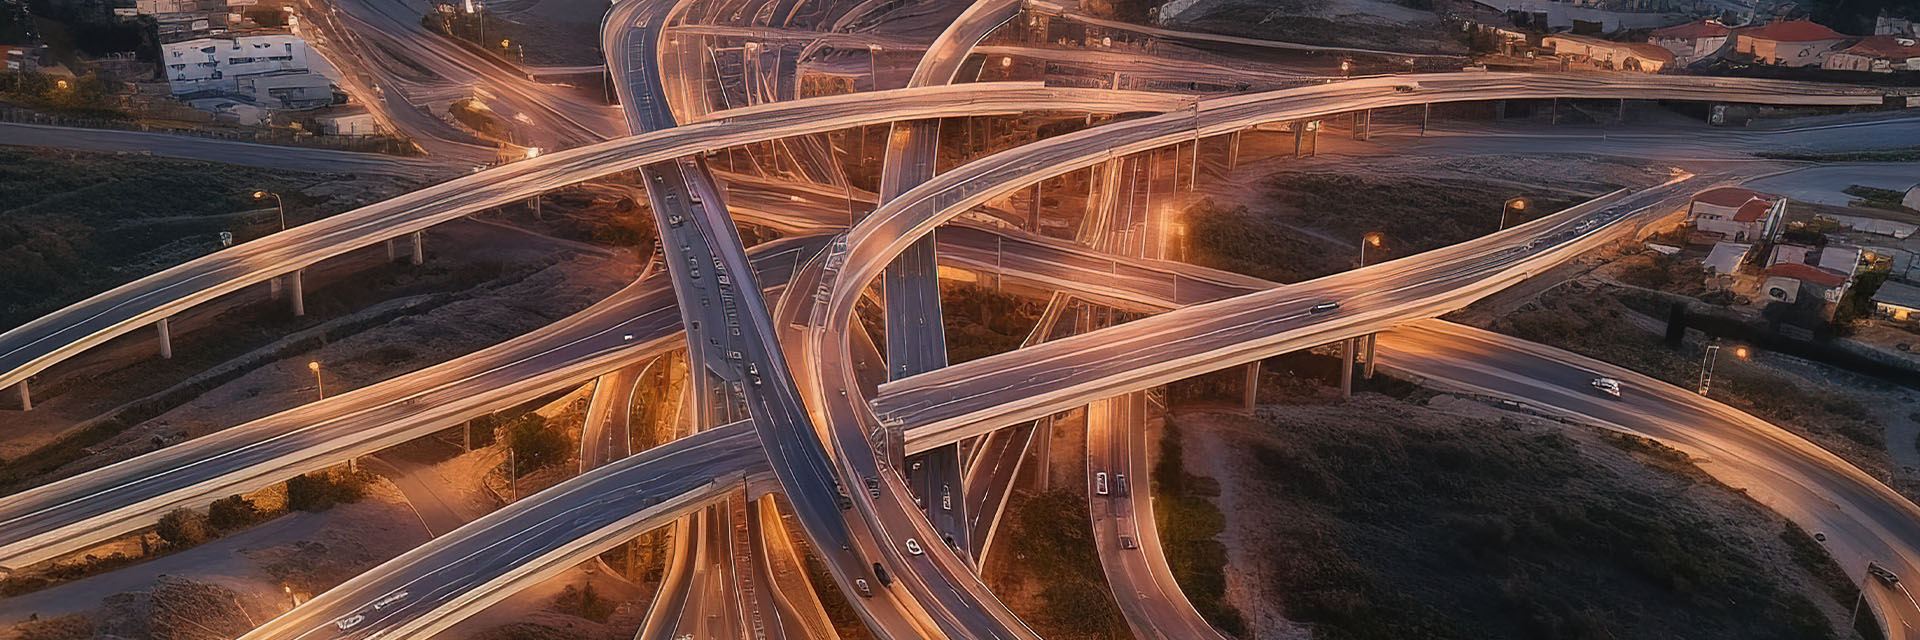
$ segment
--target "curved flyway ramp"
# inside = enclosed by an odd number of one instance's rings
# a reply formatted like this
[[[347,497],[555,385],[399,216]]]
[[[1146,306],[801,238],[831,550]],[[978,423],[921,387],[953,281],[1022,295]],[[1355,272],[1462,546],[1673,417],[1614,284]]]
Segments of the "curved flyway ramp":
[[[72,355],[193,306],[341,254],[424,229],[471,212],[528,198],[551,189],[657,162],[751,142],[905,119],[1002,114],[1045,109],[1103,112],[1159,112],[1177,108],[1188,101],[1166,94],[1044,87],[1038,83],[990,83],[958,87],[937,87],[823,97],[732,110],[726,118],[575,148],[501,166],[301,226],[199,258],[89,298],[0,335],[0,389],[18,383]]]
[[[768,474],[767,460],[750,423],[742,421],[702,431],[609,464],[518,501],[365,572],[247,633],[243,639],[428,637],[530,585],[552,577],[610,547],[687,514],[747,484],[750,476]]]

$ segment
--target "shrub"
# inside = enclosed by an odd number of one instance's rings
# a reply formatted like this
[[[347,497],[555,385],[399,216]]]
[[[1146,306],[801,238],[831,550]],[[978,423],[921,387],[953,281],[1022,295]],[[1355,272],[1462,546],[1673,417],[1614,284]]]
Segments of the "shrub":
[[[227,531],[252,524],[259,515],[256,505],[242,496],[235,495],[215,501],[208,508],[208,522],[215,530]]]
[[[289,509],[313,512],[326,510],[338,504],[355,502],[362,497],[363,479],[357,476],[339,475],[325,471],[321,471],[291,478],[287,484],[287,497]]]
[[[514,470],[516,477],[559,463],[567,458],[572,443],[565,434],[549,428],[545,419],[537,414],[529,413],[518,420],[508,429],[509,444],[515,457]]]
[[[211,537],[205,517],[190,509],[181,508],[164,515],[156,526],[156,534],[171,546],[184,548],[200,544]]]

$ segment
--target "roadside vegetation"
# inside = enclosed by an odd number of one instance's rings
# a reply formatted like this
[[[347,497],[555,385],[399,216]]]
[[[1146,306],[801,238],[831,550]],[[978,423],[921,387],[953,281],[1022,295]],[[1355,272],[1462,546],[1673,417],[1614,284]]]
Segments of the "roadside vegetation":
[[[1219,484],[1212,478],[1188,473],[1184,467],[1182,431],[1170,415],[1163,429],[1159,455],[1152,472],[1154,513],[1163,551],[1170,569],[1182,590],[1198,612],[1214,627],[1231,635],[1240,636],[1248,631],[1245,617],[1226,598],[1225,567],[1228,561],[1226,548],[1218,539],[1225,527],[1225,517],[1213,501],[1220,493]]]
[[[1026,596],[1008,598],[1010,605],[1029,602],[1030,611],[1016,611],[1044,637],[1080,640],[1131,638],[1131,633],[1113,598],[1093,540],[1087,498],[1076,489],[1056,489],[1042,493],[1017,491],[1004,514],[1006,530],[995,534],[1007,546],[989,557],[989,561],[1001,566],[1018,565],[1018,569],[1003,569],[1020,586],[1011,588],[996,586],[996,593],[1006,588],[1008,593]],[[1006,554],[1010,560],[995,560]]]
[[[1821,554],[1796,553],[1783,523],[1746,498],[1711,482],[1685,455],[1647,441],[1563,430],[1575,427],[1434,415],[1383,398],[1328,410],[1263,410],[1252,429],[1262,435],[1245,444],[1251,461],[1246,490],[1267,491],[1278,512],[1264,516],[1245,544],[1270,551],[1269,589],[1288,619],[1312,626],[1316,638],[1343,640],[1418,638],[1580,638],[1832,638],[1852,600],[1844,574]],[[1809,574],[1826,588],[1800,586]],[[1614,446],[1593,446],[1596,436]]]
[[[1000,292],[989,286],[943,280],[940,285],[943,316],[947,338],[949,362],[955,364],[1013,350],[1023,342],[1046,307],[1044,302]]]

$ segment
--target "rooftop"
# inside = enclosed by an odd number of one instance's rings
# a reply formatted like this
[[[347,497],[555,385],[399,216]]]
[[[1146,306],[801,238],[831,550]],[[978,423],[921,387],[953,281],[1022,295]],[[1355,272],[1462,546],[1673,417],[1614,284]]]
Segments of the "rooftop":
[[[1798,20],[1775,22],[1763,26],[1739,30],[1739,35],[1781,42],[1806,42],[1841,39],[1847,37],[1825,26],[1804,19]]]
[[[1711,19],[1704,19],[1697,21],[1651,31],[1651,39],[1695,39],[1727,36],[1733,29]]]
[[[1740,207],[1754,199],[1768,199],[1767,195],[1752,190],[1736,187],[1720,187],[1698,193],[1693,198],[1693,202],[1701,202],[1729,208]]]
[[[1874,302],[1887,304],[1910,309],[1920,309],[1920,287],[1893,280],[1883,282],[1872,298]]]
[[[1735,222],[1752,222],[1765,218],[1771,207],[1771,203],[1761,198],[1750,199],[1740,206],[1733,217]]]
[[[1866,37],[1841,52],[1867,57],[1903,61],[1910,58],[1920,57],[1920,40],[1903,36],[1883,35],[1876,35]]]
[[[1846,275],[1838,272],[1809,265],[1794,263],[1780,263],[1768,267],[1764,273],[1770,277],[1786,277],[1812,283],[1829,288],[1839,287],[1848,280]]]

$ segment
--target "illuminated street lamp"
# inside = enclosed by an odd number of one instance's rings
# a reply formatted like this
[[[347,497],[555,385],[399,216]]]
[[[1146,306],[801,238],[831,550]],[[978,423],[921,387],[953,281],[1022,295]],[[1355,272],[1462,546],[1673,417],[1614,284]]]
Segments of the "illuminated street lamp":
[[[56,80],[56,85],[58,89],[63,90],[70,88],[70,84],[66,79]]]
[[[533,159],[538,157],[542,152],[541,147],[526,147],[524,154],[525,159]]]
[[[264,200],[267,196],[272,196],[276,202],[276,208],[278,215],[281,231],[285,231],[287,227],[284,212],[284,204],[281,198],[278,194],[264,190],[254,190],[251,195],[254,200]]]
[[[1499,225],[1499,229],[1504,230],[1508,223],[1508,217],[1509,213],[1515,213],[1524,212],[1529,203],[1528,199],[1524,197],[1517,197],[1506,200],[1502,208],[1502,212]]]
[[[1352,64],[1351,60],[1342,59],[1339,66],[1341,76],[1345,77],[1349,76],[1352,68]]]
[[[323,400],[325,396],[324,391],[324,385],[321,373],[321,366],[319,362],[311,360],[308,364],[308,368],[314,373],[316,381],[316,388],[319,398]]]
[[[1363,236],[1359,249],[1360,257],[1360,266],[1364,268],[1367,264],[1367,247],[1370,246],[1377,248],[1383,246],[1384,234],[1380,232],[1369,232]]]

